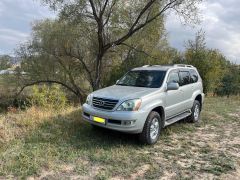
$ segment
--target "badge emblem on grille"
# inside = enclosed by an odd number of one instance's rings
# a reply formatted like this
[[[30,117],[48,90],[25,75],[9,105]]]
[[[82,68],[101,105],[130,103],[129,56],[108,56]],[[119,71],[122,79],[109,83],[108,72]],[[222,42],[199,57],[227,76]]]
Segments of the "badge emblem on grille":
[[[104,106],[105,101],[104,103],[104,101],[99,101],[99,105]]]

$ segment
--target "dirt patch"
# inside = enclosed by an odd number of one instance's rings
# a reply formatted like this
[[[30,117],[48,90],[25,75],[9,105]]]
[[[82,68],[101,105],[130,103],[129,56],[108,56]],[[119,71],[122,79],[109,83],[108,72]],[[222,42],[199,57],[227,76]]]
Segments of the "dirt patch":
[[[239,180],[240,178],[240,167],[238,166],[237,165],[236,170],[237,171],[226,174],[220,176],[220,179],[223,180],[227,180],[225,179],[232,180]]]
[[[240,118],[240,112],[236,113],[229,113],[228,115],[235,118]]]
[[[68,165],[70,164],[66,165],[62,165],[61,167],[61,171],[65,173],[69,173],[74,171],[75,167],[74,165]]]
[[[55,174],[54,175],[54,171],[43,170],[40,174],[42,174],[40,176],[35,178],[36,179],[42,180],[45,179],[50,179],[54,178]]]
[[[139,168],[137,172],[132,174],[131,175],[129,179],[134,180],[138,178],[143,177],[146,172],[150,169],[150,165],[146,164],[147,165],[144,165],[140,167]]]
[[[163,171],[165,172],[164,173],[162,177],[161,176],[160,180],[171,180],[176,179],[177,175],[176,172]]]
[[[125,178],[118,176],[114,177],[109,180],[125,180]]]

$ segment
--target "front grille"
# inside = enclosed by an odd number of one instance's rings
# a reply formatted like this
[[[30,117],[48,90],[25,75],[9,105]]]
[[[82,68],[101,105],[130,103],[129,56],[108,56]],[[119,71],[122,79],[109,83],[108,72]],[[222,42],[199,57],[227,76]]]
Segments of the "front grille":
[[[118,100],[108,99],[103,98],[93,97],[92,104],[94,107],[107,110],[111,110],[114,109],[114,108],[118,102]]]

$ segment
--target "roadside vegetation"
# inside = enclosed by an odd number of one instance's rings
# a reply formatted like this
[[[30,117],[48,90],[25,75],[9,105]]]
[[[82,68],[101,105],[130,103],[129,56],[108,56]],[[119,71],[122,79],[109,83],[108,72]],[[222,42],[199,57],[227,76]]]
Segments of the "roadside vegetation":
[[[124,134],[107,130],[93,130],[89,124],[83,122],[81,118],[81,108],[69,106],[60,111],[55,111],[44,108],[31,107],[25,111],[16,111],[12,110],[0,116],[0,175],[3,177],[14,178],[55,178],[89,179],[93,178],[102,179],[122,179],[126,178],[135,179],[143,179],[147,178],[156,179],[160,178],[171,179],[204,179],[208,178],[231,179],[236,179],[240,178],[240,156],[239,152],[240,144],[240,134],[239,130],[240,126],[240,97],[222,98],[207,97],[202,116],[202,121],[198,124],[193,124],[182,121],[164,129],[161,135],[159,142],[153,146],[143,146],[138,143],[136,136]]]
[[[32,34],[28,41],[19,45],[16,49],[14,57],[0,55],[0,179],[12,178],[61,179],[109,179],[156,179],[160,177],[164,179],[235,179],[240,179],[240,153],[240,120],[240,66],[232,63],[219,50],[209,48],[206,43],[204,30],[199,30],[194,38],[186,41],[185,50],[181,52],[169,45],[167,32],[165,28],[165,21],[168,14],[175,13],[186,25],[194,25],[200,22],[198,8],[202,0],[165,0],[161,1],[153,0],[126,1],[112,0],[101,1],[91,0],[68,1],[58,0],[42,0],[43,5],[47,5],[58,13],[57,19],[45,19],[33,22]],[[81,106],[85,101],[88,94],[95,90],[112,85],[125,73],[135,67],[146,65],[160,65],[177,63],[194,65],[198,70],[203,80],[204,92],[207,96],[203,111],[201,124],[190,124],[182,121],[163,130],[159,143],[153,146],[143,146],[139,144],[135,135],[130,135],[104,130],[93,130],[90,125],[83,122],[81,116]]]

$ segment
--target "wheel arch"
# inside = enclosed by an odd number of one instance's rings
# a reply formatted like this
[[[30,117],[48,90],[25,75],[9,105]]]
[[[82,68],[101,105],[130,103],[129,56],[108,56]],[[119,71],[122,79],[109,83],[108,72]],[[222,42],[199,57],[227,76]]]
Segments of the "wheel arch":
[[[165,120],[165,111],[163,107],[164,106],[158,106],[154,108],[149,112],[149,114],[153,111],[158,112],[160,116],[162,121],[163,121],[162,125],[164,128]]]
[[[199,94],[195,97],[194,101],[195,100],[199,101],[201,110],[202,108],[202,96],[203,95]]]

